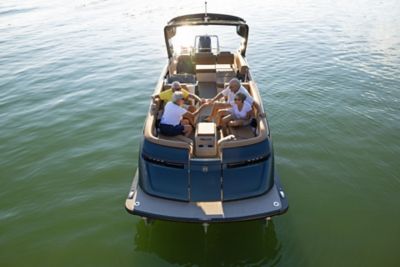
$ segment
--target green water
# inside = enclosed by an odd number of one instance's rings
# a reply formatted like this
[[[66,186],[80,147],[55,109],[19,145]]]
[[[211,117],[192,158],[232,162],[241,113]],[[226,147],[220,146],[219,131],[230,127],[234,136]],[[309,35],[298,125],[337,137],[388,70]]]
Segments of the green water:
[[[162,28],[169,19],[182,14],[203,12],[202,1],[57,1],[14,1],[0,2],[0,266],[300,266],[400,266],[400,224],[400,2],[395,0],[381,1],[306,1],[208,1],[209,11],[237,15],[246,19],[250,26],[250,36],[247,58],[261,92],[273,135],[277,167],[290,204],[289,213],[275,218],[267,227],[258,222],[211,225],[206,236],[199,225],[161,222],[148,226],[124,210],[124,201],[137,165],[138,146],[150,97],[166,59]]]

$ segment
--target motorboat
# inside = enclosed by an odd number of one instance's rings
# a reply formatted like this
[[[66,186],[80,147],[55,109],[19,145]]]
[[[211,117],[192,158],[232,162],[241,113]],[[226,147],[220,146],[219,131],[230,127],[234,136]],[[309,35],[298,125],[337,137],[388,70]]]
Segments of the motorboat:
[[[198,116],[192,136],[187,137],[180,135],[172,137],[161,134],[158,128],[158,122],[163,113],[164,103],[151,100],[143,131],[139,152],[138,167],[125,203],[125,209],[130,213],[148,219],[201,223],[228,222],[263,219],[282,214],[288,210],[288,202],[275,167],[273,146],[267,118],[259,114],[265,112],[260,93],[245,56],[248,42],[249,27],[242,18],[230,15],[210,13],[202,13],[181,16],[171,19],[164,28],[164,34],[168,60],[154,90],[154,96],[171,88],[171,83],[178,80],[183,88],[202,99],[210,99],[223,90],[232,78],[237,78],[262,110],[254,110],[254,117],[250,125],[228,128],[226,133],[218,129],[214,122],[205,122],[201,119],[210,115],[210,109],[204,109]],[[198,107],[201,103],[193,103]]]

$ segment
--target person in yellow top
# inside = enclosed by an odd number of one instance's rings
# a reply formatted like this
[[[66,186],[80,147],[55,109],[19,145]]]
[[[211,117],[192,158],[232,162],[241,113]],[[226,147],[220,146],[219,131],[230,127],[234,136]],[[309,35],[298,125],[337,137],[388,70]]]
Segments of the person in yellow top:
[[[173,99],[173,93],[176,91],[181,91],[184,99],[186,100],[190,98],[197,100],[200,103],[204,103],[205,101],[196,95],[193,94],[182,88],[180,83],[178,81],[174,81],[171,85],[171,88],[161,92],[160,94],[154,95],[152,97],[154,100],[158,98],[159,99],[165,102],[163,103],[165,104]],[[190,105],[185,108],[189,111],[193,112],[197,109],[194,106]]]

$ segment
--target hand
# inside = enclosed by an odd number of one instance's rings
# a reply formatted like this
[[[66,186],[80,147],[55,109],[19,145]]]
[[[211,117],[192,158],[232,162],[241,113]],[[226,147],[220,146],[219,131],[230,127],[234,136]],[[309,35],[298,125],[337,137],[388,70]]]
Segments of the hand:
[[[259,117],[262,118],[266,118],[266,113],[262,112],[263,113],[259,113]]]

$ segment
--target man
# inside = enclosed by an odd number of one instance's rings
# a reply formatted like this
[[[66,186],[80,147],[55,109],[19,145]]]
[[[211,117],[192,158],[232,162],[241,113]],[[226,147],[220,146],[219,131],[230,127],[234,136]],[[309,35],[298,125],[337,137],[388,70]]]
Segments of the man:
[[[189,99],[189,98],[197,100],[199,103],[203,103],[205,101],[196,95],[193,94],[182,88],[181,84],[177,81],[175,81],[171,84],[171,88],[161,92],[161,93],[157,95],[153,95],[152,97],[155,101],[157,98],[165,102],[166,103],[172,100],[172,96],[174,92],[179,91],[181,91],[185,100]],[[186,106],[185,106],[190,112],[194,112],[196,109],[194,106],[190,105]]]
[[[247,90],[242,86],[240,82],[237,78],[232,78],[229,82],[228,86],[208,102],[208,104],[210,104],[214,103],[210,116],[206,118],[206,121],[212,121],[215,117],[218,112],[218,110],[223,109],[231,108],[233,106],[235,99],[235,97],[237,93],[241,93],[245,95],[246,96],[245,100],[250,106],[254,106],[259,111],[261,110],[259,105],[255,102]],[[216,103],[214,102],[223,97],[227,98],[225,103]]]

